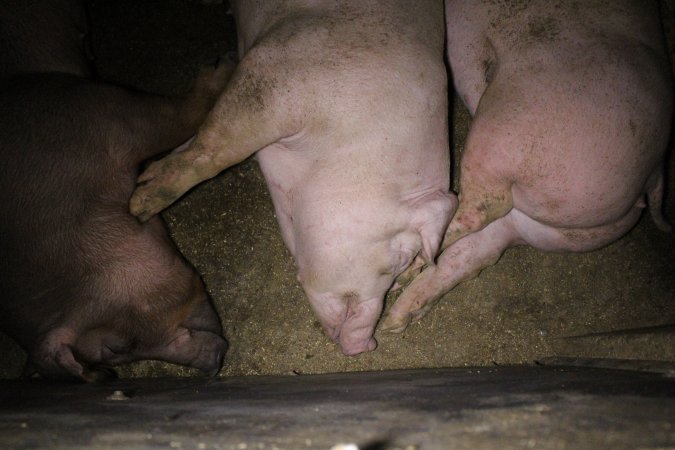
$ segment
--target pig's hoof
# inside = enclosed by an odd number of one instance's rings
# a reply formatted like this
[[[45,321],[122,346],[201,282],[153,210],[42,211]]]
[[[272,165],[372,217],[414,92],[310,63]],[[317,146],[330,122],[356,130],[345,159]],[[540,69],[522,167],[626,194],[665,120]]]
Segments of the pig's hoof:
[[[401,333],[405,330],[412,320],[412,316],[409,314],[402,315],[388,315],[385,319],[382,324],[381,330],[385,332],[392,333]]]
[[[173,190],[160,187],[146,186],[141,186],[136,189],[129,202],[129,207],[130,213],[138,218],[141,222],[145,222],[173,203],[177,197]]]
[[[145,222],[160,211],[161,211],[162,207],[158,207],[153,200],[152,195],[145,193],[146,189],[145,186],[140,186],[134,192],[129,201],[129,209],[130,213],[138,218],[141,222]]]
[[[145,222],[173,203],[182,193],[174,187],[166,184],[172,180],[165,176],[156,178],[153,174],[158,166],[154,163],[138,178],[138,184],[129,201],[129,209],[130,213],[138,218],[141,222]]]

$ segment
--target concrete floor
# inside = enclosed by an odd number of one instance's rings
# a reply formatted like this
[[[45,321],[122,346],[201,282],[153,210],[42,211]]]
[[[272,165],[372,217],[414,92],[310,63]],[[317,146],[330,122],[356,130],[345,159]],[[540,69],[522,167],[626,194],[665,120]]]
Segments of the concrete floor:
[[[221,316],[230,346],[222,372],[222,376],[298,374],[391,369],[528,364],[546,356],[599,357],[675,361],[675,335],[670,328],[575,338],[571,336],[675,323],[675,234],[660,233],[646,215],[627,237],[601,250],[585,254],[545,254],[525,247],[508,251],[497,265],[449,293],[428,316],[399,336],[377,332],[378,350],[355,357],[344,357],[323,333],[295,277],[293,262],[282,242],[267,189],[255,161],[248,160],[197,187],[164,214],[178,247],[201,272]],[[235,47],[233,25],[224,5],[206,6],[179,0],[94,0],[92,10],[95,52],[100,75],[107,80],[166,95],[184,92],[199,65],[208,64]],[[158,362],[141,362],[119,369],[121,376],[177,376],[193,374],[190,370]],[[17,376],[23,363],[23,353],[7,338],[0,335],[0,377]],[[463,107],[455,102],[452,117],[455,161],[461,152],[470,119]],[[675,183],[669,183],[665,214],[675,221]],[[669,159],[668,179],[675,180],[675,159]]]

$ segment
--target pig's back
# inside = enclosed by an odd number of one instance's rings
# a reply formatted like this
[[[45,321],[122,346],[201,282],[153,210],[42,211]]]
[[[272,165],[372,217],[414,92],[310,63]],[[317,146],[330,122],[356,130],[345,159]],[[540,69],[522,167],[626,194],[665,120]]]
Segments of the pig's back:
[[[294,123],[284,142],[257,154],[264,166],[293,165],[298,180],[307,179],[299,171],[320,171],[324,168],[343,167],[350,178],[359,181],[367,180],[362,171],[367,169],[372,185],[372,166],[380,166],[383,181],[400,175],[399,166],[407,165],[411,173],[428,172],[427,167],[445,169],[445,176],[434,174],[433,178],[447,179],[447,80],[443,57],[444,30],[442,3],[433,1],[418,2],[415,14],[408,14],[404,2],[362,1],[351,2],[287,2],[283,4],[285,15],[277,16],[272,13],[281,7],[274,2],[267,1],[257,17],[254,2],[234,2],[244,53],[240,70],[246,70],[247,65],[268,65],[270,73],[256,87],[254,98],[264,98],[268,103],[265,107],[285,112],[283,119],[293,118]],[[280,150],[301,150],[308,155],[300,160],[321,159],[319,165],[297,161],[297,155]],[[397,157],[400,164],[382,163],[384,157],[390,161]],[[420,157],[420,152],[427,152],[425,162]],[[352,171],[344,166],[350,163],[354,166]]]

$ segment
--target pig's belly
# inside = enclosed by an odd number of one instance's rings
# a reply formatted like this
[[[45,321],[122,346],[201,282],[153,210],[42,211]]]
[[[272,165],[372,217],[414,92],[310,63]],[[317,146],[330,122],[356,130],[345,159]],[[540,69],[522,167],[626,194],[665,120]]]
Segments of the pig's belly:
[[[596,226],[580,227],[569,226],[569,227],[551,225],[534,219],[524,212],[514,207],[502,220],[510,221],[517,237],[515,244],[526,244],[544,251],[565,251],[580,252],[594,250],[614,242],[630,230],[638,221],[643,209],[639,202],[629,208],[624,214],[613,221]]]

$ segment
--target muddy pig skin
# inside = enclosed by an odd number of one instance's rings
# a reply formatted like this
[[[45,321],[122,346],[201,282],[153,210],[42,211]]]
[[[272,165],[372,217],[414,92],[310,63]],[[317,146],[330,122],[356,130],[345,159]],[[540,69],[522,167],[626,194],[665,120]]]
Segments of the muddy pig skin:
[[[412,11],[408,2],[375,0],[333,1],[231,1],[238,28],[240,63],[225,91],[188,150],[156,162],[142,174],[130,205],[132,212],[146,220],[196,185],[255,152],[270,190],[282,234],[298,268],[298,278],[326,332],[348,356],[375,349],[373,333],[383,307],[383,298],[395,279],[418,254],[428,261],[434,260],[457,199],[449,193],[449,159],[447,121],[447,79],[443,59],[443,4],[435,0],[418,1]]]
[[[466,0],[447,0],[446,9],[449,60],[457,91],[473,117],[461,163],[459,207],[449,226],[437,265],[424,271],[401,295],[382,326],[400,332],[412,320],[420,318],[440,296],[462,281],[476,276],[485,266],[495,264],[506,248],[526,244],[545,251],[591,251],[619,239],[635,225],[647,204],[659,229],[670,229],[662,216],[664,159],[672,116],[673,87],[656,1],[554,1],[542,0],[502,2]]]
[[[18,342],[29,353],[29,366],[42,375],[53,377],[74,377],[93,382],[110,372],[105,367],[140,359],[157,359],[194,367],[213,375],[219,370],[226,347],[219,320],[197,273],[174,247],[158,217],[142,225],[128,212],[127,203],[134,188],[140,162],[155,153],[178,146],[195,132],[226,81],[226,68],[203,70],[187,98],[171,99],[143,94],[92,80],[83,49],[86,23],[83,5],[72,0],[6,0],[0,3],[0,153],[0,329]]]

